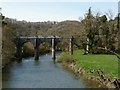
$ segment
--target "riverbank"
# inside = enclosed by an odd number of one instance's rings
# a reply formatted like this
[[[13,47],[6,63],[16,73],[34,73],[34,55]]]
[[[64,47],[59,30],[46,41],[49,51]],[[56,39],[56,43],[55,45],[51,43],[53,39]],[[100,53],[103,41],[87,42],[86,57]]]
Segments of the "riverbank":
[[[69,68],[74,71],[74,72],[80,76],[82,76],[86,78],[97,82],[98,83],[99,83],[104,86],[106,86],[106,88],[114,88],[116,87],[114,83],[112,83],[116,80],[114,79],[118,79],[118,58],[114,55],[97,54],[93,54],[83,55],[84,51],[82,50],[77,50],[76,52],[75,50],[73,55],[69,55],[69,53],[62,53],[60,57],[59,62],[62,62],[62,65]]]

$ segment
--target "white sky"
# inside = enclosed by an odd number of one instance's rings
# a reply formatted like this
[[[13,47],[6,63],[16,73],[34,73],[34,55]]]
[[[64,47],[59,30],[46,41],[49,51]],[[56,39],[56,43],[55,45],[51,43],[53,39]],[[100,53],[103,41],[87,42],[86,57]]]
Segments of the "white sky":
[[[99,0],[84,0],[84,2],[81,1],[83,0],[69,0],[69,3],[68,0],[60,0],[62,1],[56,0],[49,0],[49,3],[48,0],[28,0],[4,0],[4,1],[2,0],[0,4],[0,7],[2,7],[2,11],[3,15],[4,15],[10,18],[14,18],[19,20],[34,21],[32,22],[41,21],[55,21],[72,20],[80,20],[77,18],[81,17],[83,18],[85,13],[86,13],[90,6],[91,8],[92,6],[92,10],[94,14],[98,12],[101,12],[101,14],[104,14],[110,10],[111,10],[114,16],[116,16],[118,12],[118,0],[103,0],[105,1]]]
[[[0,0],[0,2],[118,2],[120,0]]]

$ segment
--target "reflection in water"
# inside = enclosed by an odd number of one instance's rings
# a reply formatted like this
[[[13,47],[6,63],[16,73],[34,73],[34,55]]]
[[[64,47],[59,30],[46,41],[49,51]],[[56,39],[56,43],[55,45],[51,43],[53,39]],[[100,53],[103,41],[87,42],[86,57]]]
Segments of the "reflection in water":
[[[35,66],[39,65],[40,61],[39,60],[35,60],[34,63],[34,65],[37,65]]]
[[[21,63],[16,63],[16,62],[9,66],[8,68],[4,69],[2,74],[3,76],[2,78],[3,88],[35,88],[82,88],[93,87],[97,87],[97,85],[93,83],[91,84],[90,84],[91,82],[84,81],[84,79],[80,78],[81,79],[76,78],[76,75],[75,75],[70,71],[62,67],[60,64],[56,63],[54,64],[52,59],[51,58],[51,54],[46,54],[48,55],[44,55],[40,56],[39,61],[35,61],[33,57],[29,58],[23,59]],[[59,53],[56,54],[59,56]]]

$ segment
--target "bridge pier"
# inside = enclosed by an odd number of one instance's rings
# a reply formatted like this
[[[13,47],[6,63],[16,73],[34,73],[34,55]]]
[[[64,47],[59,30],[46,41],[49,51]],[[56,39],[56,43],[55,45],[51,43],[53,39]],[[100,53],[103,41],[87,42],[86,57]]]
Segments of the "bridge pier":
[[[35,60],[39,60],[39,49],[38,38],[36,38],[35,41],[35,54],[34,57],[35,55]]]
[[[70,39],[69,48],[70,55],[73,55],[73,35]]]
[[[16,56],[19,62],[20,61],[22,60],[22,46],[20,45],[18,45],[17,48]]]
[[[22,59],[22,47],[20,38],[17,38],[16,48],[17,46],[16,50],[17,48],[16,53],[16,55],[14,56],[16,56],[18,61],[21,61]]]
[[[55,52],[55,37],[53,37],[52,40],[52,58],[54,61],[55,64],[56,55]]]
[[[35,47],[35,56],[34,54],[35,60],[39,60],[39,54],[38,47]]]

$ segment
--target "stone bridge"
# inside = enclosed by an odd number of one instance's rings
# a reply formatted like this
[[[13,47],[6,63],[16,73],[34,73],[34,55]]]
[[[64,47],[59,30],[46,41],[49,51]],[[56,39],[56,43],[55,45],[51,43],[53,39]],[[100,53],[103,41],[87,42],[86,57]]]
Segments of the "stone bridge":
[[[33,44],[35,52],[34,56],[35,58],[35,60],[39,60],[39,51],[38,53],[39,45],[44,42],[45,42],[49,43],[52,47],[52,57],[55,62],[56,57],[55,50],[56,45],[61,41],[61,38],[57,36],[52,36],[46,37],[38,36],[34,37],[36,36],[32,37],[18,37],[14,39],[14,42],[16,45],[17,50],[16,55],[19,60],[23,59],[22,58],[22,47],[24,43],[31,42]],[[69,38],[69,50],[72,55],[73,53],[73,37]]]

